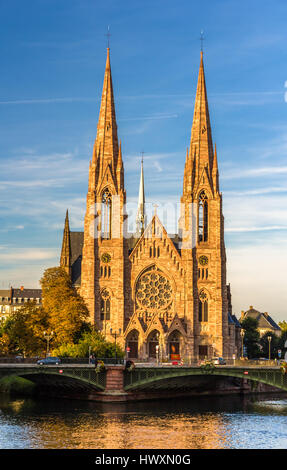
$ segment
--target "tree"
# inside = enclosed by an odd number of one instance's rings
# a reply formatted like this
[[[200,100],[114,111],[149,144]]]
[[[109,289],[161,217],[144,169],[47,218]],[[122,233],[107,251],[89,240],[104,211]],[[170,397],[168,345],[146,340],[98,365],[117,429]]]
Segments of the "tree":
[[[64,344],[53,350],[53,355],[63,357],[88,357],[89,353],[93,354],[99,358],[110,358],[115,356],[115,344],[111,342],[106,341],[104,337],[101,332],[95,331],[89,332],[84,332],[82,336],[79,340],[77,344],[70,343]],[[124,351],[117,344],[117,357],[120,358],[124,357]]]
[[[44,332],[47,327],[47,316],[43,308],[37,305],[35,301],[27,302],[27,303],[19,309],[13,312],[6,320],[3,324],[1,329],[2,333],[0,344],[2,354],[11,354],[20,353],[26,356],[33,356],[42,353],[45,345]]]
[[[241,327],[245,330],[244,339],[244,344],[247,350],[247,355],[250,359],[254,358],[258,358],[260,355],[260,350],[259,343],[260,335],[258,329],[258,322],[255,318],[249,317],[245,317],[241,322]]]
[[[285,320],[281,322],[278,322],[279,327],[281,328],[282,332],[287,332],[287,323]]]
[[[279,336],[278,343],[278,349],[282,350],[281,351],[281,357],[284,358],[287,351],[285,344],[287,340],[287,330],[283,330],[280,337]]]
[[[84,301],[73,286],[70,277],[63,268],[59,267],[46,269],[41,280],[43,303],[43,308],[47,313],[50,331],[53,331],[53,346],[58,348],[61,344],[68,343],[74,343],[80,338],[82,333],[90,330],[90,326],[87,320],[89,316],[88,309]]]
[[[268,337],[271,337],[270,348],[270,358],[273,359],[278,357],[279,342],[279,338],[272,332],[271,331],[267,332],[260,338],[261,354],[262,357],[269,358],[269,344]]]

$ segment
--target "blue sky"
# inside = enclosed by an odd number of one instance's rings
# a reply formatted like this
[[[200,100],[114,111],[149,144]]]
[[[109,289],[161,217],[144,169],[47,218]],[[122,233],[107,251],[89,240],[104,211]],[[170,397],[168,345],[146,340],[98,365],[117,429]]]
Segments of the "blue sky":
[[[88,178],[88,165],[95,137],[106,56],[107,28],[110,24],[111,61],[119,136],[122,142],[126,186],[128,199],[135,202],[138,193],[140,152],[145,151],[145,185],[147,201],[180,201],[186,148],[189,144],[200,54],[200,30],[204,31],[204,60],[213,138],[217,145],[220,174],[220,184],[224,199],[225,235],[228,263],[228,279],[232,287],[234,314],[253,305],[261,311],[268,311],[276,321],[286,319],[287,290],[286,274],[287,250],[287,103],[284,98],[287,91],[287,32],[286,28],[287,6],[286,1],[204,1],[184,0],[176,2],[168,0],[139,1],[57,0],[0,0],[1,25],[0,34],[1,71],[0,78],[0,220],[0,288],[5,288],[10,283],[15,286],[36,287],[44,269],[58,264],[65,212],[68,207],[72,230],[82,230]]]

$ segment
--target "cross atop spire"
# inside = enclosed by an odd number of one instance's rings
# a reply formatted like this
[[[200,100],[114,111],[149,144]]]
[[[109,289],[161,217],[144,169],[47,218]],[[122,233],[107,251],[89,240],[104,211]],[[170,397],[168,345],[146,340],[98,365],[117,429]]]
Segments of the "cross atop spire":
[[[200,35],[201,49],[201,53],[203,53],[203,43],[204,39],[205,39],[203,30],[202,29]]]
[[[111,35],[110,31],[110,27],[108,24],[106,36],[107,36],[107,47],[109,50],[110,46],[110,39]]]

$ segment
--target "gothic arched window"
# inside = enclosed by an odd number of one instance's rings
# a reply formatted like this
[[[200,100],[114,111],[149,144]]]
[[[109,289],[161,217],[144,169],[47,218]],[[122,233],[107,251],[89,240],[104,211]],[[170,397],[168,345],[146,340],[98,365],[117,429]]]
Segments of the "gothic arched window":
[[[107,188],[103,193],[102,197],[101,206],[101,228],[102,238],[109,239],[111,238],[111,228],[112,206],[112,196],[109,190]]]
[[[199,196],[199,202],[198,200],[199,205],[198,218],[198,241],[201,242],[206,242],[208,239],[208,199],[206,195],[205,191],[202,191]]]
[[[103,290],[101,293],[101,320],[105,321],[110,320],[110,315],[111,297],[109,292],[107,289],[103,289]]]
[[[208,298],[207,294],[203,291],[201,291],[199,295],[199,316],[198,318],[199,322],[208,322]]]

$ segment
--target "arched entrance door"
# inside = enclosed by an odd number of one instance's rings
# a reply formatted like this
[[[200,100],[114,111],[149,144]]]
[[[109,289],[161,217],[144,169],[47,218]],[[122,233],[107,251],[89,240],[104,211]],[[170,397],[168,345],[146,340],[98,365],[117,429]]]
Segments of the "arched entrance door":
[[[159,333],[157,330],[153,330],[148,337],[147,341],[148,349],[148,356],[151,358],[156,358],[156,354],[157,350],[156,346],[160,345],[159,344]]]
[[[134,330],[132,330],[128,335],[126,339],[126,343],[128,348],[130,348],[128,355],[129,358],[138,358],[138,341],[139,335],[138,331]]]
[[[169,335],[168,342],[168,348],[170,359],[180,359],[180,335],[179,331],[175,330]]]

